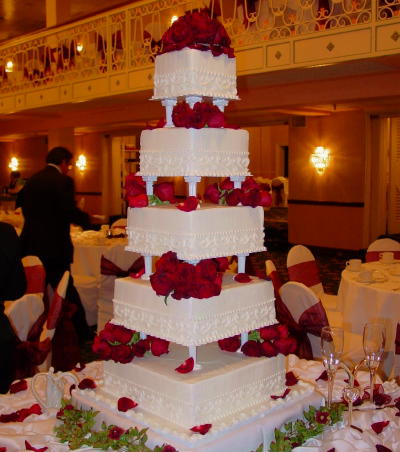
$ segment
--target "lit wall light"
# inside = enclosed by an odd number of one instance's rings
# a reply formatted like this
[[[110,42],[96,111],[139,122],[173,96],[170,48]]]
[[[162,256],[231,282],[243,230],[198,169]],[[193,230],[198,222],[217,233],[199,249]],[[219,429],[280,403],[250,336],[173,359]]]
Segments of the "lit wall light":
[[[76,165],[79,170],[80,171],[82,172],[86,170],[87,168],[87,161],[86,157],[82,154],[80,154],[76,162]]]
[[[78,42],[76,46],[76,48],[77,52],[81,53],[83,51],[84,47],[82,43],[80,42]]]
[[[10,73],[14,71],[13,70],[14,64],[12,60],[8,60],[5,65],[5,72],[6,72]]]
[[[19,163],[18,159],[16,157],[12,157],[10,160],[8,167],[13,171],[16,171],[18,169]]]
[[[318,174],[322,175],[328,166],[329,165],[330,155],[330,150],[322,146],[317,146],[319,147],[316,147],[313,153],[310,158],[310,160],[312,164],[315,168]]]
[[[178,18],[179,17],[175,15],[171,17],[170,22],[171,26]]]

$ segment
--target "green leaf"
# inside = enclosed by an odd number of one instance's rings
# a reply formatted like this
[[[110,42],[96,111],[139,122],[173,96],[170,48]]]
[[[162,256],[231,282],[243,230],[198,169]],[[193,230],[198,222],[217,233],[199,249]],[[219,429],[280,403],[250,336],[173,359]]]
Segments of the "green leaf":
[[[248,335],[248,340],[260,341],[261,339],[260,332],[257,330],[252,330]]]

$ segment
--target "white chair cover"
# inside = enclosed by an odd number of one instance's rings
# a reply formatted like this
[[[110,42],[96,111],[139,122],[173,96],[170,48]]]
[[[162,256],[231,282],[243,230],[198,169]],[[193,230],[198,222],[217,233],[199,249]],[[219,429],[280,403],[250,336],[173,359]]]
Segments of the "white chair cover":
[[[19,299],[5,302],[5,313],[8,317],[17,335],[21,341],[25,341],[31,328],[44,311],[44,305],[42,297],[37,294],[26,294]]]
[[[379,254],[382,252],[393,252],[396,259],[400,259],[400,243],[395,240],[388,238],[381,238],[383,239],[378,239],[373,242],[368,246],[366,254],[366,262],[379,261]]]

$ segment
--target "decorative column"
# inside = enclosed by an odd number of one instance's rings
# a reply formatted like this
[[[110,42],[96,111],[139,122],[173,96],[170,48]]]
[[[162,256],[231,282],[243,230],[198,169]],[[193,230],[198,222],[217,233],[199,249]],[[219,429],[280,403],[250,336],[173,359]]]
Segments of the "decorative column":
[[[200,96],[186,96],[186,102],[189,104],[190,108],[194,108],[193,107],[196,102],[200,102],[202,101],[202,97]]]
[[[172,119],[172,114],[173,108],[177,103],[177,99],[175,98],[166,98],[161,101],[162,107],[163,105],[166,109],[166,127],[174,127],[174,126]]]
[[[146,272],[142,275],[141,279],[145,280],[149,280],[152,273],[152,256],[150,255],[144,255],[145,271]]]
[[[214,98],[213,101],[213,105],[217,105],[221,112],[224,112],[224,108],[228,105],[229,101],[228,99],[222,98]]]
[[[240,190],[242,182],[245,180],[245,176],[230,176],[230,180],[234,183],[234,188],[239,188]]]
[[[157,180],[157,176],[142,176],[143,179],[146,183],[146,194],[149,196],[153,195],[153,183]]]
[[[245,273],[245,271],[246,257],[250,254],[246,253],[242,253],[244,254],[238,254],[238,273]]]
[[[200,183],[201,177],[199,176],[186,176],[184,177],[185,181],[189,184],[189,187],[188,192],[189,196],[197,196],[197,191],[196,186],[199,181]]]
[[[241,348],[248,340],[248,333],[246,332],[242,333],[241,334]]]

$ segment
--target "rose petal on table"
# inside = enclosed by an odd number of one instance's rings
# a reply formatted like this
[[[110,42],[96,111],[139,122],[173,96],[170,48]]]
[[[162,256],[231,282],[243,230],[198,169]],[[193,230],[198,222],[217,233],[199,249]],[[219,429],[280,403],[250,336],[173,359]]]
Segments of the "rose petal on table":
[[[85,369],[86,365],[84,364],[82,364],[78,363],[74,368],[73,370],[77,372],[80,372]]]
[[[235,281],[241,283],[248,283],[252,281],[252,279],[245,273],[239,273],[235,275],[234,278]]]
[[[327,372],[328,371],[324,370],[319,377],[314,380],[317,381],[321,380],[325,381],[328,381],[328,377]]]
[[[371,424],[371,428],[376,432],[374,433],[380,434],[383,430],[385,428],[389,425],[390,421],[380,421],[382,422],[378,422]]]
[[[25,442],[25,446],[26,450],[28,450],[38,452],[45,452],[48,448],[49,447],[36,448],[30,444],[26,439]]]
[[[14,394],[27,389],[28,387],[27,380],[23,379],[11,384],[9,390],[10,394]]]
[[[194,367],[194,359],[191,357],[186,360],[179,366],[176,369],[175,367],[175,371],[176,371],[183,374],[188,373],[192,371]]]
[[[90,378],[85,378],[79,383],[78,388],[82,390],[87,389],[95,389],[97,386],[94,380]]]
[[[281,398],[283,399],[290,393],[291,389],[289,388],[287,388],[282,395],[279,396],[275,395],[271,395],[270,397],[274,400],[280,399]]]
[[[193,428],[189,429],[195,433],[198,433],[202,435],[204,435],[209,431],[212,426],[212,424],[202,424],[202,425],[191,427]]]
[[[138,406],[138,403],[131,399],[127,397],[122,397],[118,399],[118,404],[117,402],[118,408],[118,410],[122,412],[125,412]]]
[[[392,452],[392,450],[382,445],[376,445],[376,448],[377,452]]]
[[[286,386],[292,386],[297,384],[299,380],[292,371],[286,373],[286,380],[285,382]]]

